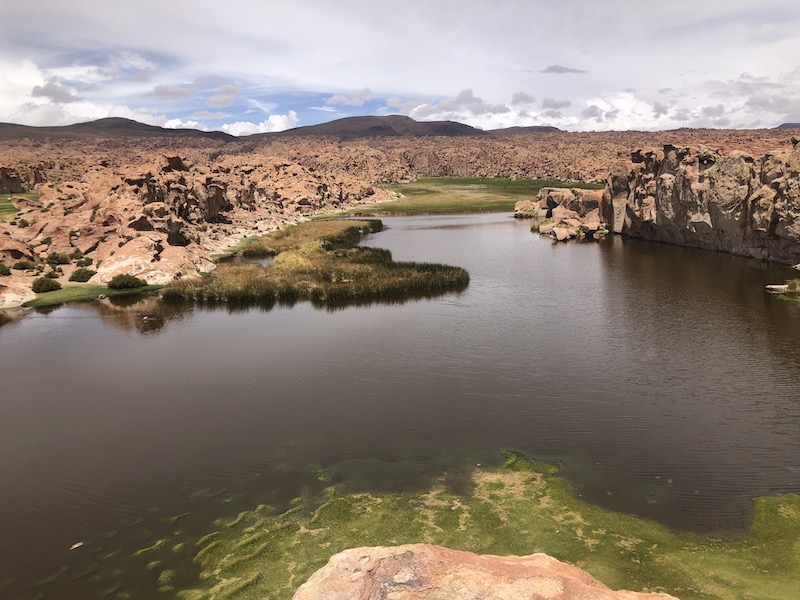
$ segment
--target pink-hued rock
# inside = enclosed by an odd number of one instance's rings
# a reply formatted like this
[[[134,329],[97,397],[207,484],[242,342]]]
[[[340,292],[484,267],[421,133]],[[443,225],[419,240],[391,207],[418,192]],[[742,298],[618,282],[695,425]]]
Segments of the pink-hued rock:
[[[424,544],[390,547],[359,548],[347,550],[333,556],[326,565],[311,576],[294,594],[293,600],[476,600],[675,600],[673,596],[661,593],[640,593],[629,591],[613,591],[581,569],[540,553],[524,557],[480,555]]]

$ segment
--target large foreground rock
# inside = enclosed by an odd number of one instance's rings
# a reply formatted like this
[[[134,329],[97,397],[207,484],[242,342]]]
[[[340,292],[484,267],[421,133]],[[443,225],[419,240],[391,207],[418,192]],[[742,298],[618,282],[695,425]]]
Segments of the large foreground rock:
[[[357,548],[344,551],[332,557],[326,566],[317,571],[294,595],[294,600],[362,600],[371,599],[394,600],[560,600],[675,600],[673,596],[659,593],[640,593],[628,591],[613,591],[582,570],[541,553],[523,557],[480,555],[424,544],[390,547]]]

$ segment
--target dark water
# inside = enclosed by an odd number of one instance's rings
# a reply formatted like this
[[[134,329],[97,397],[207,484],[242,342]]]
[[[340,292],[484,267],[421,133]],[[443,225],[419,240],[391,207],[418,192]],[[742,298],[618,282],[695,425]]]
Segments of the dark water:
[[[763,285],[784,281],[791,273],[781,267],[711,252],[614,239],[602,244],[552,244],[505,215],[383,219],[387,229],[366,242],[392,250],[396,259],[445,262],[466,267],[472,276],[467,291],[432,299],[325,310],[304,303],[267,310],[160,305],[152,300],[81,304],[31,314],[0,329],[0,587],[0,597],[82,598],[120,589],[141,598],[158,575],[140,570],[130,553],[180,529],[189,541],[208,531],[211,520],[266,502],[279,506],[315,482],[311,470],[317,464],[351,487],[391,489],[427,485],[429,478],[471,463],[496,461],[498,448],[511,448],[560,463],[582,496],[603,505],[699,532],[736,533],[746,527],[752,496],[800,490],[800,305],[767,295]],[[173,564],[191,578],[187,559],[176,553]],[[190,512],[176,524],[169,519]],[[79,540],[85,547],[68,551]]]

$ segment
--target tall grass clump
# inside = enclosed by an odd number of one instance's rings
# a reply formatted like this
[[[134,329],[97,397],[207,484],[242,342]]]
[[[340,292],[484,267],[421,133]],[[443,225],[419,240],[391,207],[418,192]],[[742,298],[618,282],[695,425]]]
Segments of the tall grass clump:
[[[243,251],[248,256],[276,255],[274,263],[267,267],[246,263],[221,264],[209,277],[175,281],[165,288],[164,297],[170,299],[185,299],[209,301],[284,303],[305,300],[320,303],[383,298],[434,293],[463,288],[469,281],[469,274],[462,268],[430,263],[394,262],[388,250],[358,247],[357,243],[365,233],[380,231],[381,221],[364,221],[312,221],[266,235]]]

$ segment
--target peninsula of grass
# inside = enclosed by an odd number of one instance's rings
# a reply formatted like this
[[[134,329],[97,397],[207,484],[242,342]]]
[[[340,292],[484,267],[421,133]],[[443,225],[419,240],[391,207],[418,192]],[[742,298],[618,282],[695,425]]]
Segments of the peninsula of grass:
[[[242,262],[220,264],[208,277],[172,281],[163,291],[164,299],[258,303],[292,302],[306,299],[318,304],[364,300],[396,298],[411,295],[423,295],[461,289],[469,283],[469,274],[462,268],[430,263],[394,262],[388,250],[357,247],[362,234],[380,231],[382,224],[376,220],[315,220],[270,233],[251,243],[240,254],[246,257],[275,256],[274,263],[268,267]]]
[[[36,298],[21,305],[32,308],[53,306],[69,302],[94,300],[103,295],[107,297],[120,296],[154,292],[163,287],[159,285],[148,285],[135,288],[121,289],[113,289],[105,286],[95,285],[74,285],[66,284],[59,290],[38,294]]]
[[[200,578],[182,586],[164,585],[162,589],[186,600],[208,600],[266,598],[290,600],[297,587],[338,552],[351,547],[428,543],[481,554],[522,555],[543,552],[582,568],[613,589],[668,592],[684,600],[716,599],[793,600],[797,597],[797,575],[800,571],[800,495],[757,498],[750,533],[739,539],[721,539],[674,531],[653,521],[607,510],[575,498],[568,482],[558,476],[556,467],[534,462],[517,453],[507,452],[505,464],[498,468],[475,468],[469,475],[468,491],[458,494],[448,489],[443,479],[431,489],[398,493],[349,493],[332,485],[319,494],[296,498],[291,509],[280,514],[263,505],[229,520],[221,520],[190,550]],[[169,550],[157,550],[163,554],[166,565]],[[163,545],[169,549],[175,540],[167,540]]]
[[[593,189],[603,189],[605,184],[538,179],[472,178],[420,178],[414,182],[387,186],[391,190],[399,193],[403,196],[396,201],[356,207],[350,210],[348,214],[360,216],[445,214],[499,212],[511,212],[518,200],[535,198],[541,188],[550,187]]]

